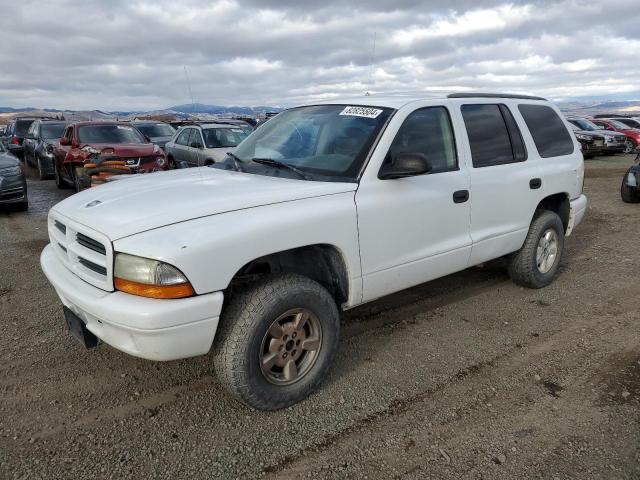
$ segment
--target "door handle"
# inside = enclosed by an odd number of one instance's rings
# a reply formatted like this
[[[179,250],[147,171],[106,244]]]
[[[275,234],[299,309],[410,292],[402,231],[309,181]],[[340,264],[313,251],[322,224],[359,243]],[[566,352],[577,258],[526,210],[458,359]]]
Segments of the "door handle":
[[[539,178],[532,178],[529,183],[530,189],[538,189],[540,188],[542,184],[542,180]]]
[[[453,199],[454,203],[462,203],[466,202],[469,198],[469,191],[467,190],[460,190],[453,193]]]

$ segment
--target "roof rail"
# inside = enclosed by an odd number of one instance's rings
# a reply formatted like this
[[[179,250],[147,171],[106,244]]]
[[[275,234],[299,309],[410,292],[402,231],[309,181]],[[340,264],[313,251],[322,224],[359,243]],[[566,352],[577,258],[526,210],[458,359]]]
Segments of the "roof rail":
[[[542,97],[537,96],[514,94],[507,94],[485,93],[466,93],[462,92],[460,93],[454,93],[447,95],[447,98],[508,98],[517,99],[540,100],[547,101],[547,99]]]

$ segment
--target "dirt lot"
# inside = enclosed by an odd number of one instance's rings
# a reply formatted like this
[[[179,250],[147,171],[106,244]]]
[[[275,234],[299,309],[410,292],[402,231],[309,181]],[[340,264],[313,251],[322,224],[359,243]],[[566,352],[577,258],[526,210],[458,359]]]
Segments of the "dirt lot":
[[[301,478],[417,478],[640,479],[640,242],[640,205],[623,205],[618,194],[622,174],[633,158],[620,156],[587,161],[586,191],[591,203],[586,220],[568,240],[560,276],[552,286],[536,291],[514,286],[498,265],[473,269],[412,289],[344,314],[344,333],[332,373],[320,390],[305,401],[283,412],[257,413],[231,401],[217,384],[209,356],[162,364],[136,359],[103,345],[90,351],[82,350],[66,332],[59,300],[39,269],[39,253],[47,242],[45,222],[48,207],[69,193],[57,191],[53,182],[29,181],[32,209],[27,213],[0,213],[0,478]]]

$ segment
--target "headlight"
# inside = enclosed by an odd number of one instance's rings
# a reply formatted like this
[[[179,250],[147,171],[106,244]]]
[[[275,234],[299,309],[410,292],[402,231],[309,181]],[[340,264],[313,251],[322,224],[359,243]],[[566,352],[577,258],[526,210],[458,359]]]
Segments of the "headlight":
[[[613,137],[611,136],[605,136],[605,141],[607,142],[611,142],[613,141]]]
[[[11,166],[13,167],[8,167],[0,169],[0,176],[13,176],[20,175],[22,172],[20,166]]]
[[[83,146],[81,150],[87,153],[92,154],[100,154],[101,152],[101,150],[99,150],[89,145]]]
[[[166,159],[165,158],[161,156],[162,157],[157,157],[156,162],[159,167],[164,167],[166,163]]]
[[[130,294],[153,298],[166,299],[171,299],[189,297],[195,295],[195,291],[185,276],[176,268],[163,262],[122,253],[117,253],[115,258],[114,273],[114,283],[116,289]]]
[[[580,134],[576,134],[576,136],[578,139],[586,141],[591,140],[591,137],[590,137],[586,135]]]

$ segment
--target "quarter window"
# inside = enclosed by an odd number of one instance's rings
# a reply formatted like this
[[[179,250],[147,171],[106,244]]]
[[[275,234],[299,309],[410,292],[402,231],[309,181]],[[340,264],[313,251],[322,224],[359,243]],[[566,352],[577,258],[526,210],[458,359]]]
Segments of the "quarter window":
[[[518,107],[532,136],[537,149],[541,157],[545,158],[572,154],[574,150],[574,144],[571,136],[564,123],[553,109],[544,105],[522,104]]]
[[[424,108],[414,111],[406,118],[395,137],[389,151],[390,155],[394,157],[402,153],[421,153],[428,159],[432,166],[432,173],[436,173],[457,170],[458,166],[454,135],[449,114],[445,107],[438,106]]]

